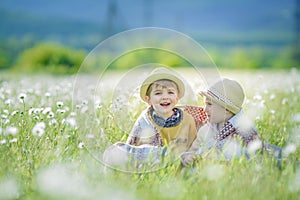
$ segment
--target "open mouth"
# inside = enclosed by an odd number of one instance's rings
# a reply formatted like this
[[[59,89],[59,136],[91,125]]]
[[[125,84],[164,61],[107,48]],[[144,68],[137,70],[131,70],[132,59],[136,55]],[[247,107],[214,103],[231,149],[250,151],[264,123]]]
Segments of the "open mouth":
[[[166,107],[170,105],[170,103],[161,103],[160,105],[164,107]]]

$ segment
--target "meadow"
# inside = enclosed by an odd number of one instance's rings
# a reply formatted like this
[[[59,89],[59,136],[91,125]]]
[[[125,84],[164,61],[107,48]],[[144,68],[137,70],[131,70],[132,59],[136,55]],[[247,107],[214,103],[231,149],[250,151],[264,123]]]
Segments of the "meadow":
[[[179,174],[177,170],[179,162],[175,162],[157,170],[142,173],[126,172],[107,168],[101,160],[102,153],[108,145],[117,141],[125,141],[127,136],[134,121],[145,106],[138,98],[138,90],[136,85],[130,85],[130,80],[121,73],[108,73],[107,77],[99,79],[96,75],[69,76],[32,75],[28,77],[2,73],[0,77],[0,199],[121,199],[125,200],[146,199],[257,199],[300,199],[300,73],[297,69],[272,71],[257,70],[253,71],[220,71],[221,75],[233,78],[241,82],[246,92],[245,112],[255,123],[261,137],[265,141],[283,148],[282,167],[278,167],[276,157],[265,153],[258,153],[256,157],[250,160],[242,159],[223,162],[203,159],[198,162],[193,170],[188,170]],[[193,91],[203,87],[203,82],[191,72],[186,69],[182,69],[182,74],[188,80]],[[197,96],[185,101],[201,105],[201,99]],[[126,91],[120,86],[127,85]]]

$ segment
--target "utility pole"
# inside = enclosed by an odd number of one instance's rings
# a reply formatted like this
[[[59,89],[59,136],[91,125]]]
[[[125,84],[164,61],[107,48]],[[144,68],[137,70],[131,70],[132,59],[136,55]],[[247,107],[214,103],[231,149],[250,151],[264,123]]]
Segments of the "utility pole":
[[[299,68],[300,66],[300,0],[296,0],[295,13],[295,44],[294,56],[293,56],[296,62],[296,64]]]
[[[117,5],[115,0],[109,0],[108,5],[107,15],[106,22],[105,35],[108,36],[112,35],[114,31],[117,18]]]

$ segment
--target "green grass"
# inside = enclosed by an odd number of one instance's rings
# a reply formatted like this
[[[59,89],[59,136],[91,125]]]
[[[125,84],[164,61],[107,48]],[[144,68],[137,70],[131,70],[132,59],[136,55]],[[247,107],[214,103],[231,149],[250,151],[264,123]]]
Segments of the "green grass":
[[[7,78],[2,75],[0,85],[0,96],[1,100],[0,109],[0,199],[150,199],[299,199],[300,193],[300,147],[299,131],[300,127],[300,90],[299,71],[291,71],[255,71],[251,72],[237,71],[221,71],[222,75],[234,78],[241,82],[245,88],[248,99],[245,103],[245,111],[255,122],[261,137],[266,141],[282,147],[284,151],[284,158],[281,170],[277,168],[276,161],[272,156],[258,154],[256,158],[249,161],[243,159],[230,162],[224,162],[209,160],[200,160],[194,168],[178,172],[178,161],[156,171],[148,173],[127,173],[105,168],[100,159],[103,151],[108,145],[117,141],[125,141],[132,124],[145,105],[138,100],[138,95],[131,95],[130,103],[119,101],[116,105],[122,109],[127,108],[121,112],[111,106],[114,84],[104,90],[93,91],[93,80],[98,78],[93,76],[87,76],[86,81],[79,84],[85,89],[83,94],[78,95],[78,99],[73,96],[73,85],[74,77],[32,76],[28,78],[16,77]],[[185,69],[183,75],[192,80],[191,87],[196,90],[201,82]],[[45,126],[35,127],[39,122],[43,122]],[[27,94],[23,101],[18,95]],[[113,76],[117,83],[119,76]],[[201,105],[201,99],[197,102]]]

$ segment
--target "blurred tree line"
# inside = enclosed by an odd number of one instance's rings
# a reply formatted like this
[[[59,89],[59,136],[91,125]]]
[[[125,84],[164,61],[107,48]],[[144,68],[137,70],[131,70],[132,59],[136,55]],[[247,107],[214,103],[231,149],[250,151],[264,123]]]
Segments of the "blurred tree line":
[[[76,73],[87,55],[86,50],[79,50],[59,44],[49,43],[36,43],[32,38],[28,38],[21,41],[11,40],[3,42],[0,48],[0,70],[9,70],[17,72],[33,73],[39,72],[57,74],[69,74]],[[218,67],[230,69],[281,69],[300,68],[299,56],[295,56],[298,49],[292,46],[271,48],[269,47],[263,48],[260,46],[246,47],[242,47],[221,48],[217,47],[211,48],[207,50],[209,54]],[[154,49],[141,49],[122,55],[110,64],[109,69],[129,69],[136,66],[147,63],[159,63],[174,67],[185,67],[190,65],[184,58],[166,51]],[[92,67],[84,70],[87,72],[92,72],[96,69]],[[110,57],[110,55],[101,55],[101,59]]]

